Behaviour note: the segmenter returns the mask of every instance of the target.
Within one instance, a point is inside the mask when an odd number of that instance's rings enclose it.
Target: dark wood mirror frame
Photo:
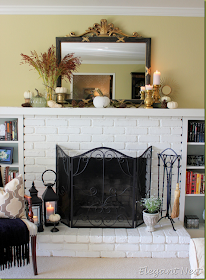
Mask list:
[[[91,43],[99,43],[104,42],[121,44],[132,43],[136,44],[137,43],[145,43],[146,45],[145,71],[145,85],[150,84],[151,70],[151,38],[144,38],[140,36],[134,31],[133,36],[129,36],[125,34],[118,28],[114,28],[113,24],[107,24],[107,20],[101,20],[101,25],[95,23],[93,28],[89,27],[87,31],[81,35],[77,36],[72,32],[68,35],[64,37],[56,37],[56,55],[59,62],[61,61],[61,44],[66,42],[67,43],[74,42],[76,43],[87,44],[88,40]],[[61,78],[60,76],[57,82],[57,87],[61,87]],[[87,36],[85,35],[93,32],[92,36]],[[75,54],[75,49],[74,52]]]

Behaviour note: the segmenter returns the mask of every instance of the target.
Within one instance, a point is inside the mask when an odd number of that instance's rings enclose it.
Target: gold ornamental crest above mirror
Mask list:
[[[65,36],[66,37],[82,37],[82,41],[88,41],[89,43],[89,36],[85,36],[84,38],[84,35],[91,34],[90,36],[93,37],[95,36],[100,37],[116,37],[118,38],[117,42],[125,42],[124,39],[124,37],[137,37],[139,38],[143,37],[141,36],[136,32],[133,32],[132,36],[126,34],[121,31],[118,27],[114,27],[114,25],[115,24],[111,23],[108,24],[106,19],[101,19],[100,24],[96,23],[92,26],[94,27],[89,27],[85,32],[80,35],[76,35],[74,32],[69,32],[71,33]],[[124,36],[122,37],[119,37],[119,35],[122,36]]]

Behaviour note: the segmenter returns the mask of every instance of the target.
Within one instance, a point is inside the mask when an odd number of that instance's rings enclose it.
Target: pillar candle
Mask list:
[[[37,216],[33,216],[34,224],[38,224],[38,217]]]
[[[50,204],[46,209],[47,213],[48,216],[52,214],[54,214],[54,206],[53,208]]]
[[[141,91],[145,91],[145,88],[146,87],[142,86],[140,87]]]
[[[153,90],[153,86],[151,85],[146,85],[145,88],[146,86],[146,90]]]
[[[153,77],[153,85],[160,85],[160,75],[161,73],[156,70],[156,72],[154,72]]]

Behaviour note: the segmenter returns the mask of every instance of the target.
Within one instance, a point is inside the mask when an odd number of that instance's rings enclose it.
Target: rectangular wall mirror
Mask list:
[[[132,80],[131,73],[145,73],[145,85],[150,84],[151,58],[151,38],[143,38],[135,33],[130,37],[122,33],[121,29],[114,28],[113,24],[107,24],[107,20],[101,20],[101,26],[98,24],[94,24],[94,27],[89,28],[84,34],[77,36],[73,33],[64,37],[56,37],[56,51],[58,62],[68,53],[73,53],[75,57],[80,57],[81,63],[77,73],[88,75],[89,72],[98,75],[106,73],[115,73],[115,80],[112,81],[115,88],[115,94],[113,89],[112,92],[112,99],[132,99]],[[62,86],[70,88],[70,84],[63,81],[60,78],[57,83],[57,86]],[[93,36],[88,36],[87,33],[93,33]],[[88,86],[88,88],[93,88],[93,86]],[[117,32],[117,35],[112,34]]]

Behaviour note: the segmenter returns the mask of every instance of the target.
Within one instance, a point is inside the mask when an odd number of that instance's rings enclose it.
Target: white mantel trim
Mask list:
[[[0,107],[0,114],[3,115],[40,115],[44,116],[51,115],[56,115],[63,116],[61,115],[70,116],[127,116],[133,116],[140,117],[144,116],[155,117],[169,116],[174,117],[204,117],[204,109],[180,109],[182,108],[174,109],[160,109],[154,108],[156,109],[132,108],[70,108],[41,108],[23,107],[25,108],[19,107]]]
[[[121,6],[117,7],[113,6],[108,7],[104,6],[100,6],[96,7],[92,6],[0,6],[0,14],[16,14],[23,15],[27,14],[34,15],[123,15],[146,16],[172,16],[195,17],[204,17],[204,8],[198,8],[166,7],[135,7]]]

